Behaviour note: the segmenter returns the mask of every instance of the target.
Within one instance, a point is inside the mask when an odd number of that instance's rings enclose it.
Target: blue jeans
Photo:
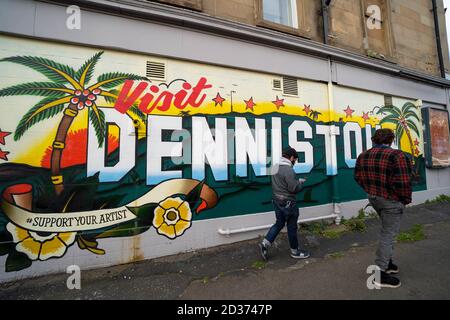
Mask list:
[[[295,201],[283,200],[276,200],[272,200],[274,206],[276,218],[276,222],[270,229],[267,234],[265,238],[272,244],[276,238],[283,227],[287,224],[287,228],[289,243],[291,249],[298,249],[298,244],[297,231],[298,227],[297,224],[299,213],[297,205]]]

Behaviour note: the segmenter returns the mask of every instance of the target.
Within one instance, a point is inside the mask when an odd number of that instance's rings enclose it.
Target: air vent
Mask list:
[[[391,106],[393,105],[393,101],[392,96],[388,95],[385,95],[384,98],[384,105],[387,106]]]
[[[298,96],[298,82],[296,78],[288,77],[283,77],[283,94],[295,96]]]
[[[282,88],[281,83],[281,79],[272,79],[272,89],[275,90],[281,90]]]
[[[152,61],[147,61],[146,68],[146,76],[151,79],[156,80],[164,81],[166,78],[166,67],[165,63],[158,62]]]

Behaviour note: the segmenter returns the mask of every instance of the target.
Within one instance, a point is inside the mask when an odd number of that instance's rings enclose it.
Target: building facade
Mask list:
[[[290,145],[299,152],[299,162],[294,168],[299,177],[309,178],[299,197],[300,221],[349,218],[367,205],[366,196],[352,178],[357,155],[372,146],[370,137],[377,128],[388,127],[396,131],[395,147],[405,152],[413,162],[414,182],[413,205],[450,192],[450,153],[448,115],[450,81],[444,79],[449,67],[443,1],[365,0],[314,1],[310,0],[216,0],[116,1],[96,0],[62,1],[0,0],[0,250],[0,281],[6,281],[64,271],[71,265],[79,265],[82,270],[171,255],[248,239],[264,234],[273,222],[269,168],[278,162],[283,148]]]

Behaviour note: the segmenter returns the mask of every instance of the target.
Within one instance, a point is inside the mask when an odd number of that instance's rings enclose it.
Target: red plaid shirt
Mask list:
[[[411,183],[411,167],[410,160],[401,151],[385,146],[376,146],[360,154],[357,159],[354,175],[355,181],[370,195],[374,195],[402,202],[405,205],[411,203],[412,190]]]

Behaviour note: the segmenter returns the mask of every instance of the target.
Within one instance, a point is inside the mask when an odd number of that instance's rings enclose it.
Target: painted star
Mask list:
[[[221,107],[222,105],[222,104],[226,99],[220,96],[220,93],[217,93],[216,97],[213,99],[211,100],[215,102],[215,106],[217,106],[219,104]]]
[[[284,99],[279,99],[277,95],[276,98],[276,100],[271,102],[274,103],[278,110],[279,110],[280,107],[284,106]]]
[[[346,114],[346,118],[348,117],[352,117],[352,113],[356,110],[351,109],[348,105],[347,107],[344,111]]]
[[[417,146],[421,143],[417,140],[417,137],[414,142],[414,145]]]
[[[366,121],[369,120],[370,117],[368,115],[369,112],[363,112],[362,118]]]
[[[3,151],[0,149],[0,159],[8,161],[7,154],[8,154],[11,152]]]
[[[0,144],[6,145],[5,144],[5,137],[11,134],[11,132],[3,132],[0,128]]]
[[[306,105],[305,103],[303,111],[306,113],[307,116],[311,110],[310,105]]]
[[[246,105],[246,109],[249,109],[253,111],[253,107],[257,105],[253,102],[253,97],[252,97],[248,100],[244,100],[244,101]]]

